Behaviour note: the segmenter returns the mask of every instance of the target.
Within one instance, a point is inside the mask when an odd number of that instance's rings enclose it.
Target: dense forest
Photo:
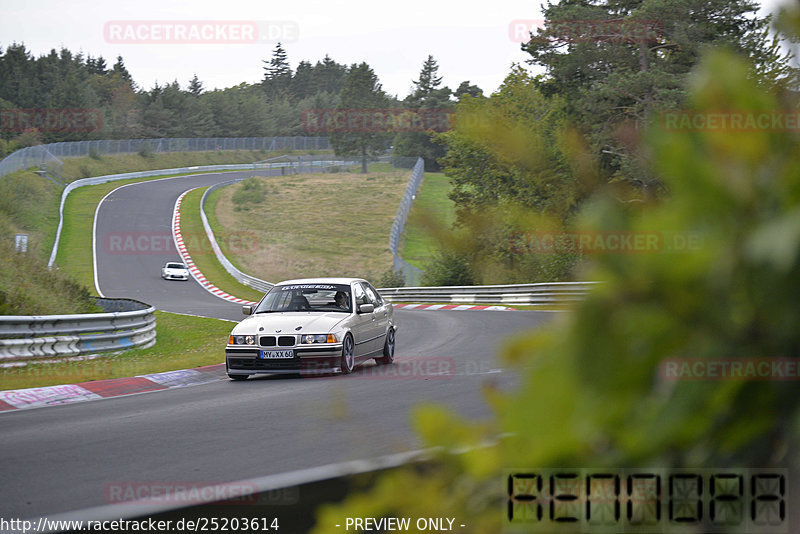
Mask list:
[[[304,112],[337,108],[349,75],[358,75],[360,66],[340,64],[327,55],[315,63],[303,59],[292,69],[285,50],[279,42],[269,59],[263,60],[263,79],[257,84],[244,83],[224,89],[206,90],[196,75],[185,87],[177,81],[147,89],[138,86],[120,56],[111,66],[104,58],[74,53],[64,48],[35,58],[22,44],[15,43],[0,51],[0,117],[3,121],[0,131],[0,156],[31,144],[71,140],[167,137],[236,137],[326,135],[324,131],[309,132],[303,123]],[[481,89],[464,81],[455,92],[441,84],[436,61],[429,55],[411,94],[403,100],[384,94],[375,76],[375,88],[379,103],[345,96],[351,107],[424,107],[450,108],[456,102],[458,94],[481,95]],[[9,110],[64,110],[94,110],[101,115],[94,128],[38,128],[20,123]],[[417,149],[414,143],[426,143],[429,151],[428,137],[423,132],[418,139],[411,135],[404,135],[398,140],[409,156]],[[390,130],[380,140],[384,148],[395,140]]]

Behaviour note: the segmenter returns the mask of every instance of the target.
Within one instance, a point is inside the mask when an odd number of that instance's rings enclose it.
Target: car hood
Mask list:
[[[179,274],[188,273],[188,269],[167,268],[162,268],[163,271],[167,273],[175,274]]]
[[[268,334],[325,333],[330,332],[340,323],[349,317],[349,314],[337,313],[305,312],[285,312],[281,313],[269,313],[250,316],[239,323],[233,330],[233,334]]]

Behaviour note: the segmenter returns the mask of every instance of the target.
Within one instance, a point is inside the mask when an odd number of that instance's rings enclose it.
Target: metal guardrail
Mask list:
[[[414,284],[418,283],[422,274],[422,270],[407,263],[399,256],[398,249],[401,235],[402,235],[411,206],[424,175],[424,161],[420,156],[417,160],[395,216],[390,234],[389,241],[390,249],[393,256],[393,269],[397,272],[401,272],[405,279],[406,283]]]
[[[552,283],[542,283],[507,285],[461,286],[383,288],[378,290],[383,298],[391,302],[440,303],[463,304],[520,304],[539,305],[568,303],[582,300],[593,287],[602,282],[556,282]]]
[[[274,286],[274,284],[249,275],[241,271],[234,266],[221,251],[215,236],[205,213],[205,203],[208,195],[213,191],[219,188],[236,183],[242,180],[231,180],[210,186],[204,193],[201,199],[200,206],[200,215],[207,236],[214,252],[218,260],[228,273],[241,283],[259,291],[266,292]]]
[[[129,299],[97,299],[98,305],[107,312],[102,313],[38,316],[0,316],[0,364],[25,364],[30,361],[54,358],[62,358],[129,349],[137,347],[146,348],[153,345],[156,339],[156,320],[153,306]]]
[[[79,141],[52,143],[28,147],[15,151],[0,162],[0,178],[15,171],[36,166],[46,171],[56,180],[61,181],[61,158],[124,153],[136,153],[144,150],[151,153],[237,150],[329,150],[330,146],[328,137],[295,136],[289,137],[206,138],[169,138]]]

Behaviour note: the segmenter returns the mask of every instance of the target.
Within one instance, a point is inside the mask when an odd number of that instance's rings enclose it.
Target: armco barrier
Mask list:
[[[141,347],[146,348],[155,343],[156,335],[155,308],[144,303],[128,299],[98,299],[97,304],[107,312],[101,313],[38,316],[0,316],[0,364],[34,361],[42,359],[61,358]]]
[[[274,284],[249,275],[241,271],[234,266],[221,251],[204,210],[207,197],[211,192],[221,187],[233,184],[239,180],[231,180],[233,181],[222,182],[209,187],[204,193],[201,199],[200,208],[200,215],[205,231],[213,250],[219,262],[226,270],[230,274],[239,282],[260,291],[265,292],[272,288]]]
[[[422,270],[407,263],[400,257],[398,249],[401,236],[404,230],[407,218],[417,191],[421,183],[424,173],[424,159],[418,158],[415,164],[410,178],[394,219],[390,233],[389,242],[390,247],[393,257],[393,269],[397,272],[401,272],[407,283],[419,283],[419,279],[422,274]]]
[[[499,303],[506,304],[522,304],[535,305],[562,304],[582,300],[592,287],[601,282],[557,282],[553,283],[543,283],[508,285],[460,286],[384,288],[379,289],[381,295],[391,302],[438,303],[481,304]]]

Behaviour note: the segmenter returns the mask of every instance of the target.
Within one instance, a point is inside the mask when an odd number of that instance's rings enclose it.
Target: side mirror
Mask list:
[[[372,313],[374,310],[374,306],[375,305],[367,303],[369,304],[363,304],[358,307],[358,312],[362,314],[365,313]]]
[[[245,315],[251,315],[253,311],[252,309],[252,305],[243,305],[242,308],[242,313]]]

